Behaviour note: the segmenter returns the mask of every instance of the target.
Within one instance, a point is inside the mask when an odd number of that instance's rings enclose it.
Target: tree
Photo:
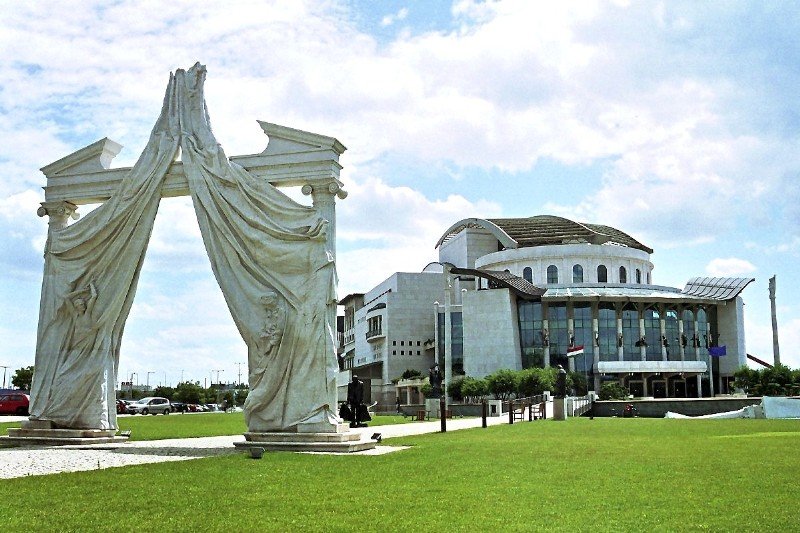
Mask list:
[[[11,382],[14,387],[25,390],[30,390],[31,386],[34,369],[34,366],[27,366],[29,367],[24,367],[17,370],[12,378]]]
[[[585,396],[588,392],[588,385],[586,377],[583,373],[575,372],[568,372],[568,386],[571,381],[572,388],[576,396]]]
[[[175,389],[174,399],[179,402],[194,404],[202,403],[202,401],[204,394],[204,389],[199,384],[199,382],[191,383],[193,382],[185,382],[179,383]]]
[[[464,379],[454,379],[449,383],[447,390],[448,395],[452,398],[453,401],[463,401],[463,394],[462,390]]]
[[[249,393],[249,389],[243,388],[242,390],[241,388],[236,390],[235,395],[235,399],[236,405],[241,406],[243,405]]]
[[[519,372],[517,394],[524,397],[540,395],[547,391],[554,391],[557,374],[557,369],[552,368],[529,368]]]
[[[175,389],[171,387],[165,386],[159,386],[154,389],[153,394],[154,396],[163,397],[172,400],[175,393]]]
[[[494,395],[496,399],[505,400],[517,391],[517,385],[518,379],[517,372],[509,369],[501,369],[485,377],[488,387],[488,392]]]
[[[599,396],[600,400],[625,400],[628,396],[628,391],[617,382],[607,382],[600,386]]]
[[[462,382],[461,391],[463,397],[468,401],[476,403],[481,402],[488,393],[487,382],[483,379],[478,379],[470,377],[465,377]]]

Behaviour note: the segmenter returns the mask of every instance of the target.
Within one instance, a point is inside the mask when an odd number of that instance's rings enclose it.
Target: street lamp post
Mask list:
[[[6,387],[6,375],[7,369],[10,367],[6,366],[0,365],[4,370],[3,377],[3,389],[7,388]]]
[[[147,373],[146,382],[147,390],[150,391],[149,380],[149,378],[150,374],[154,374],[157,372],[153,371],[148,371]]]

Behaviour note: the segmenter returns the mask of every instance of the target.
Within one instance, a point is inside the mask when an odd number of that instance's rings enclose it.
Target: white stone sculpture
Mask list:
[[[142,155],[107,202],[73,226],[51,224],[47,245],[30,419],[49,421],[61,428],[116,429],[115,388],[122,331],[132,304],[144,255],[168,172],[180,149],[182,166],[214,273],[237,326],[248,347],[250,391],[244,408],[250,432],[301,431],[304,424],[318,431],[336,431],[340,421],[335,413],[337,367],[331,317],[335,304],[336,278],[328,220],[333,218],[333,194],[345,197],[337,183],[330,183],[321,194],[311,185],[308,192],[320,196],[320,208],[305,207],[291,200],[263,178],[230,161],[212,134],[203,94],[205,67],[197,64],[187,71],[179,70],[170,78],[161,113]],[[286,132],[305,141],[311,135],[283,128]],[[338,154],[345,148],[331,139]],[[263,127],[280,128],[263,122]],[[322,193],[332,198],[323,202]]]

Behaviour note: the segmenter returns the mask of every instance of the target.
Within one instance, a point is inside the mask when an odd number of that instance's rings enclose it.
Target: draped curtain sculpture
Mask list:
[[[326,245],[327,223],[315,209],[297,204],[267,182],[254,177],[228,159],[212,133],[203,95],[205,67],[197,64],[187,71],[179,70],[170,79],[162,109],[144,152],[113,197],[78,223],[53,232],[47,244],[30,418],[48,420],[59,426],[71,428],[116,429],[115,390],[120,344],[160,199],[160,187],[179,149],[206,250],[230,311],[248,349],[250,391],[244,408],[249,431],[294,431],[299,424],[334,427],[339,421],[335,414],[337,369],[333,334],[327,319],[328,305],[335,300],[335,266]]]

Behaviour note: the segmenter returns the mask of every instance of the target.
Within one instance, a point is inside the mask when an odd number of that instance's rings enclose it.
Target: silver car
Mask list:
[[[168,399],[160,397],[145,397],[133,403],[128,406],[128,412],[134,414],[140,414],[145,415],[149,414],[156,415],[160,413],[166,415],[170,414],[172,409]]]

